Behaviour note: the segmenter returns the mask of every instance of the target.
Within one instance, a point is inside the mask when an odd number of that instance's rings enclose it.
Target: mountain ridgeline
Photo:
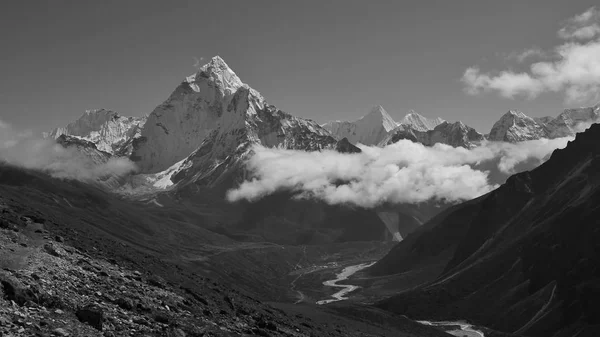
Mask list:
[[[214,209],[229,209],[220,217],[207,217],[208,226],[224,226],[227,230],[255,232],[260,227],[259,236],[265,239],[271,225],[282,221],[301,231],[299,242],[358,239],[365,233],[373,233],[368,238],[379,239],[388,228],[394,237],[405,237],[407,233],[447,207],[447,203],[427,202],[422,205],[389,205],[375,213],[347,205],[331,207],[318,200],[298,200],[293,193],[278,190],[275,194],[281,208],[297,207],[314,215],[308,219],[299,212],[283,212],[267,206],[269,198],[254,202],[239,202],[234,205],[224,202],[226,191],[237,186],[253,174],[246,169],[245,162],[253,155],[252,146],[310,151],[329,149],[345,153],[358,153],[361,149],[356,144],[384,147],[404,139],[430,146],[440,143],[456,147],[475,148],[485,141],[512,142],[573,135],[585,125],[597,120],[600,106],[566,110],[558,116],[533,119],[518,111],[509,111],[496,122],[487,136],[461,122],[447,122],[440,118],[429,119],[412,110],[398,123],[380,106],[376,106],[365,116],[353,122],[339,121],[319,125],[314,121],[293,116],[268,103],[259,92],[244,83],[222,58],[216,56],[194,74],[184,79],[167,99],[147,116],[141,118],[123,117],[111,110],[88,110],[81,118],[65,127],[52,130],[47,136],[57,138],[62,135],[69,136],[60,143],[82,149],[82,143],[76,144],[77,139],[94,144],[96,148],[87,147],[83,152],[96,158],[111,156],[126,156],[133,160],[139,170],[136,175],[99,182],[114,191],[142,199],[158,193],[160,198],[193,200],[214,205]],[[350,235],[340,228],[361,228],[339,222],[354,213],[360,213],[355,224],[368,218],[375,224]],[[507,176],[492,165],[490,178],[494,184],[503,182]],[[389,212],[399,214],[390,217]],[[394,228],[400,228],[401,236]]]
[[[127,156],[135,162],[146,183],[152,177],[162,179],[161,188],[177,185],[181,187],[192,183],[203,186],[233,186],[247,174],[243,172],[243,162],[247,159],[253,145],[310,151],[343,148],[337,143],[345,138],[349,143],[383,147],[404,139],[430,146],[440,143],[458,147],[473,148],[485,141],[509,142],[513,143],[544,138],[549,139],[574,135],[599,118],[600,104],[590,108],[568,109],[556,117],[531,118],[518,111],[509,111],[498,120],[486,136],[460,121],[448,122],[440,118],[427,118],[411,110],[400,122],[396,122],[382,106],[376,106],[365,116],[355,121],[334,121],[319,125],[313,121],[293,116],[269,104],[260,93],[243,82],[221,57],[216,56],[196,73],[184,79],[167,99],[145,117],[124,117],[113,111],[102,109],[86,111],[80,118],[67,126],[54,129],[45,136],[57,139],[61,134],[93,142],[98,150],[117,156]]]

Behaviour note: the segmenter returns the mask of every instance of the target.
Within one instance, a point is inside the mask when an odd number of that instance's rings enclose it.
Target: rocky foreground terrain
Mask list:
[[[17,335],[56,336],[136,336],[140,335],[157,336],[224,336],[240,334],[302,336],[311,335],[313,327],[308,320],[292,326],[283,313],[264,306],[260,307],[259,302],[246,298],[240,301],[241,294],[224,290],[218,284],[207,281],[206,287],[211,287],[211,295],[199,294],[183,286],[176,286],[154,274],[133,269],[112,258],[108,258],[95,248],[85,251],[69,245],[62,236],[54,235],[44,227],[46,220],[38,215],[23,216],[8,200],[0,199],[1,224],[2,230],[0,237],[2,298],[0,302],[0,330],[3,336]]]

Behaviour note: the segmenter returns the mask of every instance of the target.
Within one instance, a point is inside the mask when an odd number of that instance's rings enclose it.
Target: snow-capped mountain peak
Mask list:
[[[375,128],[381,126],[388,132],[395,128],[397,124],[393,119],[381,105],[378,105],[373,107],[367,115],[359,119],[356,123],[362,123],[367,126]]]
[[[153,174],[164,171],[174,164],[183,160],[181,172],[173,172],[173,180],[200,181],[213,184],[222,172],[229,172],[250,149],[252,144],[260,144],[264,146],[308,150],[312,149],[333,148],[335,141],[328,132],[315,122],[292,116],[267,103],[260,93],[242,82],[218,55],[195,74],[185,79],[175,90],[168,99],[152,112],[131,157],[136,162],[142,173]]]
[[[322,125],[327,130],[338,140],[346,138],[353,144],[361,143],[367,145],[376,145],[388,135],[397,125],[397,124],[381,105],[377,105],[370,110],[368,114],[353,122],[343,121],[331,121]]]
[[[214,56],[208,63],[199,68],[198,72],[187,77],[185,80],[195,92],[199,92],[200,88],[197,83],[204,81],[200,78],[211,78],[217,86],[225,90],[227,95],[231,95],[238,89],[244,85],[244,84],[231,68],[227,64],[220,56]]]
[[[430,119],[423,116],[419,114],[413,110],[410,110],[409,112],[402,120],[399,124],[410,125],[413,129],[424,132],[425,131],[432,130],[438,125],[444,122],[444,120],[438,117],[434,119]]]
[[[518,142],[528,140],[538,139],[546,137],[546,129],[532,118],[517,110],[509,110],[494,124],[489,134],[488,139],[494,141]]]

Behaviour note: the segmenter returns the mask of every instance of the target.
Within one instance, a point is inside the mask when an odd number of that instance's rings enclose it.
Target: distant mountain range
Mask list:
[[[54,138],[65,135],[60,142],[64,146],[89,146],[85,153],[100,158],[107,156],[124,156],[133,160],[139,169],[138,174],[120,180],[121,186],[116,188],[114,176],[110,180],[109,188],[131,195],[153,195],[159,192],[172,191],[171,196],[178,199],[182,194],[195,198],[200,188],[211,189],[209,194],[216,193],[213,199],[223,199],[225,191],[244,181],[248,175],[244,163],[252,154],[252,145],[261,145],[267,147],[311,151],[329,149],[341,152],[359,152],[358,143],[373,146],[384,146],[406,139],[429,146],[440,143],[458,147],[473,148],[485,141],[517,142],[534,139],[570,136],[598,119],[600,106],[566,110],[557,117],[531,118],[520,112],[510,110],[497,121],[488,135],[484,135],[460,121],[451,123],[439,118],[430,119],[412,111],[398,123],[380,106],[374,107],[367,115],[353,122],[341,121],[330,122],[320,125],[311,120],[293,116],[268,103],[260,93],[243,82],[220,57],[216,56],[194,74],[184,79],[164,102],[147,116],[139,118],[121,116],[116,112],[102,109],[87,111],[77,120],[64,127],[54,129],[44,136]],[[390,209],[381,210],[379,222],[383,230],[382,220],[391,228],[400,227],[403,236],[444,208],[435,204],[402,207],[403,224],[389,223],[390,216],[381,216]],[[335,208],[336,216],[326,213],[333,210],[314,200],[312,205],[304,203],[308,210],[314,207],[327,210],[318,222],[344,214],[351,214],[357,210],[341,207]],[[271,217],[261,206],[267,199],[247,206],[248,213],[261,208],[264,214],[256,219],[257,223]],[[276,215],[294,223],[305,222],[297,212]],[[291,194],[278,201],[297,205]],[[364,219],[365,212],[354,220]]]
[[[550,139],[575,135],[575,133],[580,132],[600,118],[600,104],[594,106],[574,109],[567,109],[555,118],[551,117],[532,118],[519,111],[511,110],[502,116],[493,126],[490,132],[485,135],[478,132],[461,121],[451,123],[439,118],[429,119],[411,110],[400,122],[395,122],[391,116],[380,106],[375,107],[365,116],[353,122],[343,121],[332,121],[322,125],[337,139],[347,138],[353,143],[383,146],[394,143],[401,139],[407,139],[429,146],[439,143],[470,148],[476,146],[483,140],[513,143],[544,138]]]
[[[202,163],[227,160],[229,164],[240,159],[252,144],[293,149],[314,150],[336,147],[336,142],[346,138],[350,143],[374,146],[384,146],[406,139],[429,146],[439,143],[470,148],[477,146],[484,140],[509,142],[514,143],[529,140],[573,136],[600,118],[600,105],[574,109],[566,109],[556,117],[532,118],[519,111],[511,110],[504,114],[493,126],[489,133],[484,135],[462,122],[447,122],[440,118],[427,118],[411,110],[400,122],[395,122],[382,106],[376,106],[365,116],[355,121],[333,121],[320,125],[313,121],[292,116],[267,103],[260,93],[243,83],[218,55],[196,73],[186,78],[175,90],[168,99],[146,117],[124,117],[113,111],[104,109],[88,110],[77,120],[67,125],[45,133],[45,137],[57,138],[62,134],[93,142],[99,150],[118,156],[127,156],[134,160],[143,173],[153,174],[168,170],[174,173],[183,167],[197,171],[212,171],[211,164],[206,167]],[[197,176],[194,180],[204,179],[205,173]]]

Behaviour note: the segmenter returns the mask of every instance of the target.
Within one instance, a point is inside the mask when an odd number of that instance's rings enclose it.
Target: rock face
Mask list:
[[[74,136],[69,136],[63,134],[56,138],[56,142],[65,148],[76,148],[78,152],[84,155],[92,160],[96,164],[102,164],[107,162],[111,158],[111,154],[107,152],[102,151],[98,149],[96,143]]]
[[[115,155],[120,155],[127,156],[131,153],[133,140],[139,137],[141,129],[146,121],[146,117],[124,117],[113,111],[104,109],[99,109],[95,110],[87,110],[80,118],[64,127],[57,128],[48,133],[43,136],[56,139],[63,135],[75,137],[94,143],[99,150]]]
[[[384,146],[395,143],[403,139],[407,139],[414,142],[418,142],[426,146],[432,146],[437,143],[441,143],[457,147],[461,147],[470,148],[475,146],[485,138],[474,129],[460,122],[449,123],[443,122],[436,126],[433,130],[421,131],[415,129],[410,125],[401,124],[387,137],[378,146]]]
[[[361,149],[353,145],[347,138],[344,138],[337,142],[335,149],[339,152],[342,153],[362,153]]]
[[[353,122],[341,121],[331,121],[322,126],[330,132],[337,139],[347,138],[352,144],[360,143],[367,145],[376,145],[390,133],[397,125],[397,124],[385,110],[380,106],[375,106],[367,115]]]
[[[527,140],[531,140],[545,138],[547,135],[546,129],[532,118],[527,116],[521,112],[514,110],[510,110],[499,119],[493,126],[489,134],[488,139],[492,141],[518,142]]]

